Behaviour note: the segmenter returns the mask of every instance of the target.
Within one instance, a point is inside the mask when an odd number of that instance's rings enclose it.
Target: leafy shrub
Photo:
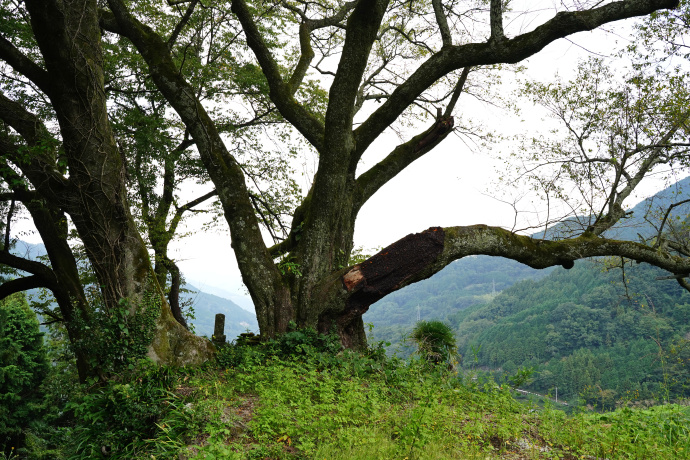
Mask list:
[[[91,320],[87,322],[80,318],[74,321],[76,325],[84,330],[85,334],[81,340],[70,345],[76,348],[84,349],[91,358],[91,366],[99,370],[106,375],[133,369],[137,361],[145,356],[156,329],[155,324],[160,312],[160,300],[152,288],[143,295],[141,300],[142,304],[139,309],[133,309],[128,299],[121,299],[117,308],[109,310],[104,307],[102,299],[99,295],[95,295],[91,300],[93,311]]]
[[[42,410],[43,395],[39,388],[49,369],[43,341],[43,335],[39,330],[39,325],[35,314],[29,307],[23,294],[16,294],[0,301],[0,452],[6,451],[8,454],[14,447],[16,452],[21,451],[20,447],[24,444],[24,431],[30,423],[38,418]]]
[[[99,458],[103,453],[115,458],[131,458],[131,452],[137,449],[147,439],[154,437],[159,428],[156,423],[172,408],[176,407],[178,397],[172,392],[181,374],[170,368],[159,366],[150,362],[142,361],[139,368],[117,381],[108,382],[105,386],[84,395],[78,400],[68,403],[68,409],[73,410],[77,425],[74,432],[75,458]]]
[[[261,363],[269,357],[280,359],[300,359],[320,355],[333,356],[343,349],[337,334],[324,335],[310,328],[305,328],[290,331],[272,340],[262,342],[257,344],[248,342],[241,337],[234,343],[220,348],[217,354],[217,362],[221,367],[230,368]]]
[[[334,334],[327,335],[321,334],[310,328],[305,328],[288,332],[280,336],[273,341],[267,343],[267,347],[270,352],[276,356],[286,358],[301,356],[305,356],[317,353],[327,353],[334,354],[338,352],[342,349],[338,336]]]

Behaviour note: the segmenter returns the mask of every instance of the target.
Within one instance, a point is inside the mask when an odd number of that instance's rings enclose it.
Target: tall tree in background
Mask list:
[[[11,448],[22,445],[23,430],[27,428],[28,424],[38,418],[42,408],[43,398],[40,385],[48,373],[49,363],[36,315],[30,308],[23,294],[16,294],[0,301],[0,452],[7,456],[12,456]]]
[[[177,264],[169,257],[168,248],[173,238],[180,236],[178,230],[185,217],[191,213],[206,212],[210,222],[218,218],[218,211],[202,206],[217,196],[194,148],[195,142],[151,81],[144,62],[128,40],[116,38],[107,43],[106,71],[107,91],[112,107],[109,112],[120,149],[126,160],[129,198],[135,220],[141,223],[147,241],[153,252],[154,271],[161,287],[169,286],[167,294],[172,313],[179,322],[186,326],[179,300],[182,276]],[[292,169],[289,164],[298,145],[288,146],[281,151],[268,146],[267,140],[280,140],[290,132],[270,101],[259,68],[242,62],[241,47],[237,44],[239,32],[231,20],[230,10],[214,6],[196,10],[192,2],[189,11],[198,14],[185,14],[179,24],[167,25],[168,47],[176,51],[179,68],[194,81],[196,87],[204,89],[197,94],[201,103],[215,105],[214,118],[220,133],[237,159],[248,180],[250,197],[262,225],[274,239],[286,234],[285,214],[294,208],[300,190],[291,177]],[[183,199],[179,194],[194,183],[204,185],[204,189],[192,198]]]
[[[129,207],[123,151],[115,140],[105,91],[103,43],[127,39],[146,64],[149,80],[175,113],[194,145],[221,203],[243,279],[254,302],[262,334],[270,337],[285,331],[291,321],[326,332],[335,328],[346,347],[362,347],[366,342],[361,316],[373,302],[406,285],[430,276],[454,260],[474,253],[508,257],[538,268],[559,265],[571,267],[575,259],[599,255],[618,255],[655,264],[676,274],[690,274],[690,261],[639,243],[612,241],[589,229],[579,236],[561,241],[534,240],[503,229],[484,226],[433,228],[400,240],[362,263],[348,267],[357,215],[365,203],[390,180],[445,139],[455,128],[454,110],[476,67],[519,62],[560,38],[611,22],[677,6],[674,0],[636,0],[566,7],[530,32],[503,28],[511,12],[504,1],[447,3],[435,0],[419,3],[364,0],[334,4],[291,1],[268,3],[233,0],[230,8],[263,75],[261,82],[275,107],[318,153],[318,166],[310,190],[294,210],[287,238],[270,247],[264,242],[260,218],[241,162],[228,148],[214,104],[202,99],[217,82],[200,80],[182,64],[192,41],[175,48],[176,38],[198,12],[212,7],[225,11],[226,2],[170,2],[168,6],[111,0],[100,10],[95,0],[25,2],[32,29],[13,34],[3,29],[0,57],[19,74],[18,79],[49,100],[60,130],[50,134],[51,125],[43,123],[44,114],[32,112],[18,102],[24,92],[8,84],[0,115],[8,129],[0,147],[11,171],[20,171],[27,191],[34,192],[71,218],[97,275],[107,309],[141,309],[151,297],[162,306],[148,355],[169,363],[193,362],[209,355],[207,346],[186,333],[171,316]],[[434,113],[434,123],[391,150],[381,162],[362,172],[357,169],[373,142],[399,120]],[[598,218],[602,223],[618,220],[619,214],[606,211]],[[670,147],[660,138],[658,148]],[[174,17],[174,27],[164,27]]]
[[[643,180],[652,174],[669,176],[670,181],[676,182],[678,173],[687,170],[690,145],[687,141],[690,118],[690,80],[685,73],[673,71],[637,69],[625,75],[618,75],[598,58],[580,63],[575,77],[566,83],[559,78],[550,83],[528,82],[523,92],[558,123],[549,132],[523,139],[521,148],[508,157],[515,174],[506,175],[505,180],[512,183],[523,182],[533,187],[544,202],[543,214],[549,216],[544,235],[559,239],[588,232],[595,236],[616,235],[611,231],[617,222],[619,230],[623,229],[630,216],[623,205]],[[657,238],[649,243],[658,247],[662,242]],[[643,221],[643,216],[636,216],[637,226]],[[635,235],[633,227],[626,232]],[[554,229],[549,226],[558,223]]]

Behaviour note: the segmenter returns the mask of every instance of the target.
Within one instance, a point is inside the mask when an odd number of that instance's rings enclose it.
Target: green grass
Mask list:
[[[302,337],[304,344],[272,344],[256,347],[229,347],[221,352],[218,363],[199,370],[172,371],[146,366],[121,382],[116,382],[74,403],[77,424],[71,428],[70,445],[61,450],[66,458],[101,458],[104,448],[110,458],[147,459],[439,459],[638,458],[690,458],[690,407],[669,405],[640,410],[626,408],[604,414],[582,411],[570,416],[551,406],[538,408],[517,401],[506,386],[502,387],[491,381],[464,379],[420,361],[409,363],[383,357],[380,351],[366,355],[344,352],[337,355],[312,346],[309,338]]]

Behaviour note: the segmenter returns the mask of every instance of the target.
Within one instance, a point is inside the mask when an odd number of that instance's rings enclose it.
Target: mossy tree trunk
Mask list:
[[[153,296],[159,298],[160,310],[148,355],[154,360],[169,364],[187,364],[203,362],[212,355],[213,347],[210,342],[192,335],[173,318],[160,285],[156,281],[147,250],[130,213],[124,176],[124,164],[109,123],[103,77],[103,53],[97,1],[80,1],[27,1],[26,6],[31,18],[33,32],[45,64],[45,68],[38,66],[15,49],[6,58],[9,64],[32,81],[49,98],[58,122],[69,176],[62,175],[55,152],[50,149],[45,130],[37,118],[25,111],[24,117],[5,117],[5,121],[16,130],[33,149],[28,156],[18,149],[8,153],[8,158],[21,169],[37,191],[57,208],[66,211],[76,227],[98,281],[106,310],[127,309],[130,316],[145,308],[144,299]]]

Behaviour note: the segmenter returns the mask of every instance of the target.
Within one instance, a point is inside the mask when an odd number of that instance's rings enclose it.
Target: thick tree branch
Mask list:
[[[444,116],[447,117],[451,115],[458,100],[463,90],[467,80],[471,67],[465,67],[462,72],[454,89],[453,93],[444,113]]]
[[[46,94],[50,94],[50,79],[47,71],[42,68],[25,55],[4,37],[0,36],[0,58],[9,64],[16,71],[23,75],[27,78]]]
[[[447,18],[443,10],[443,5],[441,0],[432,0],[432,4],[434,11],[436,19],[442,39],[443,46],[452,46],[452,36],[448,25]]]
[[[8,250],[4,249],[0,253],[0,263],[21,271],[22,271],[41,277],[48,282],[54,282],[55,278],[51,268],[39,262],[22,258],[12,254]]]
[[[247,43],[254,53],[268,82],[270,91],[270,97],[284,118],[294,125],[317,150],[322,146],[324,130],[323,124],[294,99],[292,86],[283,80],[279,67],[264,40],[244,0],[233,0],[231,9],[241,23],[247,39]]]
[[[9,251],[10,247],[11,229],[11,224],[15,209],[15,200],[11,200],[10,206],[7,214],[5,228],[5,232],[3,250]]]
[[[182,311],[179,300],[181,283],[181,272],[175,262],[166,256],[163,256],[161,262],[165,267],[171,276],[171,283],[168,295],[168,300],[170,307],[172,313],[177,322],[181,324],[185,329],[189,329],[189,327]]]
[[[58,203],[64,199],[64,194],[68,187],[69,181],[57,170],[56,165],[57,158],[54,146],[55,141],[39,118],[25,109],[23,105],[6,97],[4,94],[0,93],[0,119],[13,128],[27,143],[32,154],[27,155],[26,146],[15,145],[11,138],[0,136],[0,153],[2,157],[16,165],[31,182],[36,190],[44,196],[48,197]],[[0,165],[3,174],[14,174],[3,161]],[[19,179],[15,176],[15,181]]]
[[[176,209],[176,212],[167,231],[171,234],[174,234],[178,225],[182,218],[184,213],[192,209],[198,205],[204,202],[213,197],[218,195],[217,190],[213,190],[191,201]]]
[[[187,24],[196,6],[199,2],[199,0],[192,0],[188,6],[183,16],[178,24],[176,25],[167,42],[168,49],[172,49],[179,35]]]
[[[350,200],[348,178],[354,178],[357,163],[353,159],[356,150],[352,135],[352,127],[361,80],[366,68],[370,53],[388,4],[388,0],[361,0],[348,19],[345,38],[337,71],[329,91],[329,97],[325,120],[324,147],[319,158],[319,166],[313,182],[313,192],[302,242],[305,246],[305,258],[320,261],[320,267],[314,267],[307,277],[319,272],[328,272],[331,258],[330,249],[323,245],[310,242],[324,238],[320,235],[330,231],[332,227],[340,224],[338,215],[344,212],[332,203],[342,200]],[[321,254],[311,254],[312,250]]]
[[[68,187],[69,181],[56,170],[53,165],[48,162],[42,160],[39,155],[33,155],[27,156],[22,153],[23,146],[17,146],[8,139],[0,137],[0,158],[6,159],[19,167],[24,174],[42,196],[47,196],[57,204],[61,203],[65,198],[64,193]],[[10,169],[3,161],[0,165],[1,170],[0,174],[3,175]]]
[[[380,162],[358,177],[355,183],[355,209],[361,208],[378,190],[411,164],[433,149],[444,140],[453,129],[454,119],[450,116],[440,116],[432,126],[422,133],[414,137],[404,144],[399,145]]]
[[[43,123],[39,118],[25,109],[23,105],[6,97],[3,93],[0,93],[0,118],[10,126],[26,140],[28,144],[32,146],[44,142],[50,142],[52,137]],[[55,153],[45,148],[42,154],[51,153]],[[54,159],[56,157],[50,156]]]
[[[356,99],[372,46],[377,37],[378,31],[388,4],[388,0],[362,0],[357,5],[348,20],[345,40],[337,71],[329,92],[329,101],[326,116],[326,144],[341,144],[348,141],[351,134]],[[333,161],[348,161],[350,159],[334,158]]]
[[[332,16],[323,18],[316,20],[309,19],[300,11],[296,8],[291,6],[285,1],[282,5],[298,14],[302,19],[299,30],[299,36],[301,55],[288,84],[293,95],[297,91],[302,82],[315,55],[311,43],[311,33],[316,30],[327,27],[336,25],[342,22],[350,11],[356,6],[356,1],[347,2]]]
[[[103,9],[99,9],[99,25],[101,29],[118,35],[124,35],[124,32],[120,26],[114,14],[110,11]]]
[[[38,199],[40,199],[40,195],[35,191],[23,191],[20,193],[18,192],[0,193],[0,201],[8,201],[13,200],[21,202],[26,202]],[[4,163],[0,162],[0,168],[4,167]],[[0,173],[0,177],[4,177],[2,173]]]
[[[665,240],[664,242],[666,246],[681,255],[690,258],[690,249],[687,245],[686,242],[682,242]]]
[[[396,147],[386,158],[359,177],[356,182],[355,193],[355,207],[359,208],[384,185],[417,159],[430,151],[447,137],[452,130],[454,124],[454,120],[451,114],[463,90],[471,68],[465,67],[462,72],[455,87],[448,105],[442,115],[437,116],[437,120],[432,127],[409,141]],[[356,157],[352,160],[358,161],[360,157]]]
[[[359,314],[363,313],[370,305],[388,294],[415,282],[428,278],[442,269],[453,261],[467,256],[480,254],[508,258],[538,269],[559,265],[572,269],[575,260],[600,256],[618,256],[637,261],[651,264],[675,274],[690,275],[690,259],[673,255],[639,243],[592,237],[581,237],[557,241],[541,240],[515,234],[501,228],[482,225],[464,227],[431,228],[419,234],[410,235],[389,246],[371,258],[342,272],[338,275],[338,280],[330,281],[342,283],[342,297],[347,300],[348,308]]]
[[[536,53],[556,40],[578,32],[592,30],[606,23],[628,18],[649,14],[657,10],[677,6],[677,0],[630,0],[610,3],[590,10],[570,12],[559,12],[551,19],[534,30],[504,41],[498,46],[494,43],[474,43],[444,47],[428,59],[402,84],[390,96],[366,121],[355,130],[356,149],[363,152],[419,95],[442,77],[452,71],[464,67],[519,62]]]
[[[0,300],[1,300],[11,295],[16,293],[38,288],[50,288],[54,286],[42,276],[36,275],[26,277],[18,278],[8,281],[7,281],[0,285]]]
[[[283,255],[287,253],[294,248],[295,244],[289,237],[288,238],[268,248],[269,253],[271,257],[276,258]]]
[[[40,270],[40,273],[24,270],[41,276],[42,282],[53,283],[48,286],[52,291],[64,318],[69,321],[73,319],[73,311],[76,307],[81,313],[82,320],[90,317],[90,311],[79,276],[77,265],[73,254],[67,242],[67,223],[64,214],[57,207],[41,197],[38,193],[25,189],[20,177],[2,161],[0,161],[0,171],[3,177],[9,184],[13,184],[13,192],[24,204],[30,213],[47,251],[51,264],[50,268],[42,264],[34,266],[34,270]],[[16,264],[22,260],[14,260]]]
[[[504,34],[503,23],[503,0],[490,0],[490,41],[499,43],[506,38]]]
[[[311,45],[311,30],[307,22],[305,21],[300,24],[299,33],[299,37],[301,53],[300,58],[291,76],[288,84],[290,92],[294,95],[302,83],[304,78],[315,55],[315,54]]]

